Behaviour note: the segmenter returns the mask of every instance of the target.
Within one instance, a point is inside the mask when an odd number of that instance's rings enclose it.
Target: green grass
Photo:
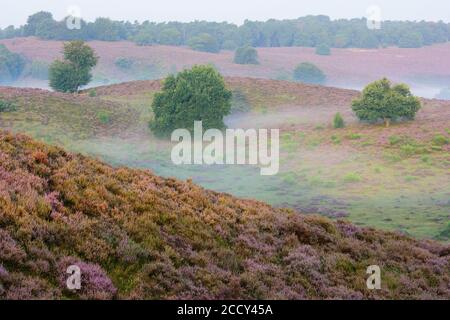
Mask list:
[[[251,166],[174,166],[170,160],[171,144],[155,139],[147,127],[152,115],[150,108],[153,96],[152,91],[131,95],[105,96],[97,89],[98,97],[89,97],[89,91],[80,99],[65,99],[55,96],[18,97],[16,102],[18,109],[13,111],[0,114],[0,124],[17,132],[24,132],[44,142],[60,145],[70,150],[97,157],[114,165],[151,169],[158,175],[189,179],[207,188],[246,198],[261,200],[274,205],[299,209],[314,208],[318,198],[322,199],[319,206],[328,209],[335,209],[342,202],[349,213],[348,219],[361,225],[399,231],[423,238],[435,238],[439,236],[441,241],[449,241],[445,236],[445,220],[448,215],[448,208],[444,205],[450,191],[446,174],[450,164],[441,137],[420,141],[415,141],[400,134],[391,134],[386,145],[380,146],[377,128],[365,129],[359,133],[351,132],[359,129],[350,125],[338,132],[319,123],[314,123],[308,128],[280,130],[281,167],[278,175],[270,177],[261,176],[259,168]],[[246,88],[242,88],[240,102],[253,109],[269,113],[275,98],[265,103],[257,99],[264,94],[252,92],[249,97]],[[123,271],[117,270],[117,277],[122,277]],[[281,99],[286,101],[291,99],[286,96]]]

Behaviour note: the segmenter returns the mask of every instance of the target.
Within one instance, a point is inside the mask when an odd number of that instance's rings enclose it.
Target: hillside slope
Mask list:
[[[317,216],[307,216],[291,211],[275,209],[260,202],[237,199],[229,195],[205,190],[191,183],[157,177],[149,171],[115,168],[89,158],[36,142],[23,135],[17,136],[1,131],[0,140],[0,299],[56,298],[139,298],[143,299],[212,298],[265,298],[286,299],[339,298],[365,299],[376,298],[441,298],[450,299],[450,247],[433,242],[415,240],[398,234],[360,228],[342,221],[336,222]],[[67,265],[77,264],[83,272],[82,290],[74,294],[64,289]],[[382,290],[369,292],[366,288],[366,267],[375,264],[382,268]]]
[[[42,142],[62,147],[67,150],[98,158],[114,166],[150,169],[162,176],[189,179],[206,188],[240,197],[261,200],[277,207],[288,207],[301,211],[318,213],[332,218],[344,217],[358,225],[400,232],[415,237],[450,242],[450,201],[450,101],[422,99],[423,104],[414,121],[396,123],[387,129],[380,125],[368,125],[357,121],[351,109],[351,101],[358,95],[358,91],[263,79],[225,77],[227,85],[233,93],[233,110],[238,111],[224,119],[229,128],[280,128],[280,174],[269,178],[261,177],[258,169],[251,166],[175,166],[170,159],[172,144],[168,141],[157,139],[149,129],[148,123],[152,116],[151,105],[154,94],[160,89],[160,81],[137,81],[102,87],[77,95],[56,93],[43,90],[0,87],[0,97],[17,105],[17,111],[0,113],[0,128],[19,133],[25,133]],[[347,123],[344,129],[334,129],[330,123],[337,112],[341,113]]]
[[[257,48],[260,61],[260,65],[240,65],[233,63],[234,51],[223,51],[218,54],[195,51],[185,47],[177,47],[156,45],[150,46],[140,46],[128,41],[109,42],[105,41],[90,41],[89,44],[101,58],[94,72],[94,81],[98,84],[103,82],[110,83],[140,79],[157,79],[166,74],[197,64],[213,63],[225,76],[253,77],[258,78],[285,79],[291,76],[293,70],[301,62],[312,62],[321,68],[328,76],[328,84],[336,86],[360,86],[384,76],[391,78],[396,81],[407,81],[413,84],[427,84],[438,83],[444,87],[448,85],[450,70],[450,43],[439,44],[420,48],[408,48],[356,49],[352,48],[344,49],[333,48],[331,56],[320,56],[315,53],[315,48],[297,47]],[[50,62],[60,57],[63,41],[48,41],[30,37],[0,40],[10,50],[21,54],[35,61]],[[136,64],[135,68],[127,69],[121,69],[114,63],[120,58],[128,58],[133,60]]]

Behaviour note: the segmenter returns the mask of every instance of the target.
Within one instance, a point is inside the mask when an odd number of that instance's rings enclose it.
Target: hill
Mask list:
[[[276,79],[290,79],[295,67],[302,62],[312,62],[321,68],[326,74],[328,78],[327,84],[331,86],[360,88],[369,82],[386,76],[396,81],[407,81],[417,90],[417,94],[433,97],[444,87],[448,87],[450,70],[450,43],[438,44],[421,48],[397,48],[393,47],[378,49],[333,49],[330,56],[317,55],[314,48],[296,47],[258,48],[260,65],[239,65],[233,63],[234,52],[225,50],[218,54],[194,51],[187,47],[180,47],[159,45],[149,46],[139,46],[129,41],[90,41],[89,45],[94,48],[101,59],[94,73],[95,85],[108,84],[125,81],[148,79],[158,79],[169,73],[179,71],[194,64],[213,63],[225,76]],[[48,63],[61,56],[62,41],[46,41],[31,37],[0,40],[0,44],[4,44],[13,52],[22,54],[31,61]],[[27,78],[17,84],[23,86],[46,86],[46,82]],[[115,64],[119,58],[127,58],[133,64],[128,68],[122,68]]]
[[[1,112],[0,117],[0,128],[28,134],[41,141],[98,158],[112,165],[149,169],[161,176],[192,180],[203,187],[245,198],[263,201],[275,206],[292,208],[300,211],[320,214],[334,219],[344,217],[359,226],[366,226],[395,231],[416,237],[449,241],[449,204],[450,126],[450,102],[423,99],[423,106],[414,121],[393,124],[390,128],[359,123],[351,112],[350,101],[358,95],[357,91],[263,79],[227,77],[226,82],[233,94],[233,114],[225,119],[227,126],[234,128],[280,128],[281,169],[279,174],[269,178],[261,177],[258,168],[246,166],[175,166],[170,160],[171,143],[154,137],[147,126],[152,117],[151,106],[153,95],[160,87],[160,81],[138,81],[97,88],[79,95],[60,94],[42,90],[0,87],[0,97],[13,102],[17,107],[15,112]],[[333,129],[331,122],[336,112],[343,114],[347,126],[343,129]]]
[[[290,210],[275,209],[261,202],[237,199],[227,194],[208,191],[188,181],[161,178],[149,171],[113,167],[90,158],[37,142],[23,135],[15,135],[0,131],[0,297],[8,299],[53,298],[80,298],[197,299],[201,298],[248,299],[311,299],[315,298],[348,299],[365,299],[384,298],[407,299],[450,299],[450,251],[448,246],[429,241],[417,241],[403,235],[358,227],[343,221],[333,222],[321,216],[306,216]],[[66,267],[73,264],[79,265],[83,273],[83,287],[77,294],[65,290]],[[376,264],[382,268],[382,290],[370,291],[366,288],[366,267]]]

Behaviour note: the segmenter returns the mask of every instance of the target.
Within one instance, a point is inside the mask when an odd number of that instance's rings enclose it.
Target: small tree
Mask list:
[[[294,78],[296,81],[315,84],[322,84],[325,82],[326,78],[325,74],[316,66],[314,64],[305,62],[298,65],[296,69],[294,71]]]
[[[321,44],[316,47],[316,49],[315,53],[319,55],[329,55],[331,54],[331,50],[329,46],[326,44]]]
[[[343,118],[340,113],[336,113],[333,120],[333,127],[337,129],[338,128],[343,128],[345,127],[345,123]]]
[[[221,129],[225,127],[223,121],[223,117],[230,113],[231,105],[231,92],[226,89],[223,77],[211,66],[195,66],[190,70],[186,70],[181,72],[176,75],[171,75],[166,78],[163,85],[162,91],[156,94],[152,106],[154,115],[154,119],[150,125],[151,129],[158,135],[163,136],[169,135],[174,129],[185,128],[192,131],[194,127],[194,121],[203,121],[203,129],[214,128]]]
[[[14,81],[18,79],[21,75],[25,67],[26,63],[24,58],[22,55],[10,52],[4,44],[0,44],[0,83],[6,83]]]
[[[382,119],[387,127],[390,125],[391,120],[404,119],[414,119],[415,115],[421,106],[420,100],[416,97],[412,95],[408,86],[404,84],[392,85],[388,79],[384,78],[370,84],[364,89],[360,98],[356,99],[352,102],[352,108],[356,115],[361,120],[373,122]]]
[[[64,61],[57,60],[52,63],[49,69],[49,73],[50,85],[54,90],[62,92],[78,92],[80,87],[89,83],[92,77],[91,72],[92,68],[97,64],[98,58],[95,54],[93,49],[91,48],[82,41],[74,41],[64,44]]]
[[[248,46],[244,47],[242,47],[237,49],[235,53],[234,59],[234,63],[239,64],[259,64],[258,59],[258,54],[256,49],[252,47]]]

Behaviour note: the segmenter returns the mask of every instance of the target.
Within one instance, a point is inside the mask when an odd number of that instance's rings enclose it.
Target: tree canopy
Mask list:
[[[365,87],[360,98],[356,99],[352,102],[352,108],[356,115],[361,120],[373,122],[380,120],[383,120],[388,127],[391,120],[406,119],[414,119],[415,115],[421,106],[420,100],[417,97],[413,96],[408,86],[404,84],[393,85],[388,79],[384,78],[370,84]]]
[[[234,24],[200,21],[186,23],[176,22],[158,23],[147,21],[140,23],[136,22],[116,21],[105,18],[99,18],[92,22],[81,21],[81,29],[67,29],[65,19],[57,22],[49,12],[39,12],[30,16],[27,22],[24,26],[17,28],[10,26],[0,31],[0,38],[8,38],[24,36],[36,36],[44,39],[67,40],[79,39],[84,40],[131,40],[141,45],[158,44],[183,45],[201,42],[213,42],[209,37],[213,38],[219,49],[233,49],[244,46],[261,47],[289,47],[293,46],[310,47],[316,47],[325,44],[331,47],[344,48],[354,47],[359,48],[374,48],[390,46],[415,47],[445,42],[450,39],[450,24],[442,22],[410,21],[382,21],[382,29],[376,30],[367,29],[367,19],[346,19],[332,20],[327,16],[322,15],[314,16],[307,16],[288,20],[246,21],[240,27]]]
[[[189,70],[185,70],[175,75],[171,75],[166,78],[163,85],[162,91],[155,95],[152,106],[154,118],[150,125],[152,130],[158,135],[163,136],[168,136],[173,130],[184,128],[192,131],[194,127],[194,121],[203,121],[203,127],[205,130],[211,128],[221,129],[225,127],[223,121],[223,117],[229,113],[231,108],[231,92],[226,89],[223,77],[212,66],[195,66]]]
[[[98,58],[95,54],[94,50],[82,41],[73,41],[64,44],[64,61],[57,60],[52,63],[49,69],[49,75],[50,85],[54,90],[62,92],[77,92],[80,87],[89,83],[92,77],[91,72],[92,68],[97,64]]]

